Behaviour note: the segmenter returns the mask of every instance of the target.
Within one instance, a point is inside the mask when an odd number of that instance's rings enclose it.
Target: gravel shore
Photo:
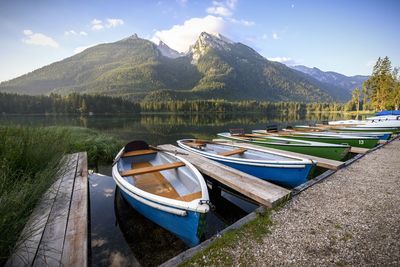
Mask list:
[[[273,225],[269,234],[263,238],[262,242],[245,241],[241,244],[237,244],[230,252],[234,255],[234,265],[279,266],[285,265],[298,266],[400,266],[400,141],[396,140],[380,149],[369,154],[347,167],[338,171],[330,177],[297,196],[282,209],[272,215]]]

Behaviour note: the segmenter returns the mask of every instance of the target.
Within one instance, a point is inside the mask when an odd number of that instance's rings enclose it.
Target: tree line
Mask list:
[[[363,110],[391,110],[393,109],[398,110],[400,107],[400,81],[399,68],[397,67],[393,68],[390,60],[387,56],[382,59],[380,56],[373,68],[371,76],[363,84],[362,89],[358,88],[354,89],[352,93],[352,98],[346,105],[346,109],[358,111]]]
[[[66,96],[62,96],[57,94],[50,94],[49,96],[41,95],[37,96],[0,93],[0,113],[7,114],[85,114],[92,113],[97,114],[132,113],[136,113],[140,112],[140,105],[120,98],[98,95],[91,95],[74,93]]]
[[[90,95],[74,93],[66,96],[55,94],[35,96],[4,93],[0,93],[0,113],[5,114],[112,114],[122,113],[127,114],[159,112],[184,113],[233,113],[237,112],[250,113],[281,114],[303,114],[315,112],[340,111],[344,111],[345,105],[338,103],[312,103],[290,102],[247,101],[207,100],[192,100],[150,101],[134,102],[120,98],[98,95]]]

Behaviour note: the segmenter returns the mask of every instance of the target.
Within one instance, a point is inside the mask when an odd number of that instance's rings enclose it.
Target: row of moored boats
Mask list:
[[[388,115],[369,118],[361,121],[355,120],[330,122],[321,124],[292,127],[278,131],[276,127],[270,127],[265,130],[253,130],[250,134],[238,129],[218,134],[226,142],[191,139],[178,140],[177,144],[185,150],[218,162],[265,180],[290,188],[295,187],[307,181],[313,169],[316,165],[316,161],[309,159],[305,156],[294,156],[290,151],[334,160],[345,160],[352,146],[370,149],[376,146],[382,141],[387,141],[395,134],[400,133],[400,115]],[[116,157],[112,170],[112,174],[123,196],[133,208],[149,219],[173,233],[191,246],[197,245],[202,238],[206,221],[206,215],[210,209],[207,185],[201,173],[189,162],[182,157],[181,153],[174,151],[166,151],[149,145],[142,141],[134,141],[123,147]]]

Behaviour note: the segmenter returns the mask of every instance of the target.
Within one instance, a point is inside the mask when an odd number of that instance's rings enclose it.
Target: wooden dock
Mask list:
[[[223,139],[213,139],[214,142],[228,143],[229,144],[242,147],[249,148],[253,148],[263,150],[269,152],[267,151],[282,153],[291,156],[299,157],[316,161],[317,166],[324,168],[333,170],[337,170],[344,166],[344,162],[329,159],[298,153],[271,148],[254,145],[249,143],[241,142],[234,142],[229,140]]]
[[[242,172],[227,166],[179,148],[172,145],[161,145],[157,148],[169,151],[175,151],[180,154],[177,155],[187,160],[195,166],[199,171],[208,176],[246,196],[267,207],[272,207],[284,200],[290,197],[291,191],[284,188]]]
[[[19,240],[13,253],[8,260],[5,266],[87,266],[88,262],[88,190],[87,163],[87,156],[86,152],[72,154],[67,156],[65,166],[60,172],[59,177],[44,195],[36,207],[20,236]]]

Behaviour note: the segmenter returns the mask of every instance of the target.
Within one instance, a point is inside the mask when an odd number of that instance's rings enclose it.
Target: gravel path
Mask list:
[[[237,245],[232,251],[235,256],[234,265],[279,266],[283,265],[300,266],[400,266],[400,141],[396,140],[381,149],[367,155],[350,166],[339,171],[324,181],[308,189],[288,203],[284,208],[273,214],[272,218],[274,223],[271,229],[271,233],[266,236],[261,243],[251,242],[245,246]]]

